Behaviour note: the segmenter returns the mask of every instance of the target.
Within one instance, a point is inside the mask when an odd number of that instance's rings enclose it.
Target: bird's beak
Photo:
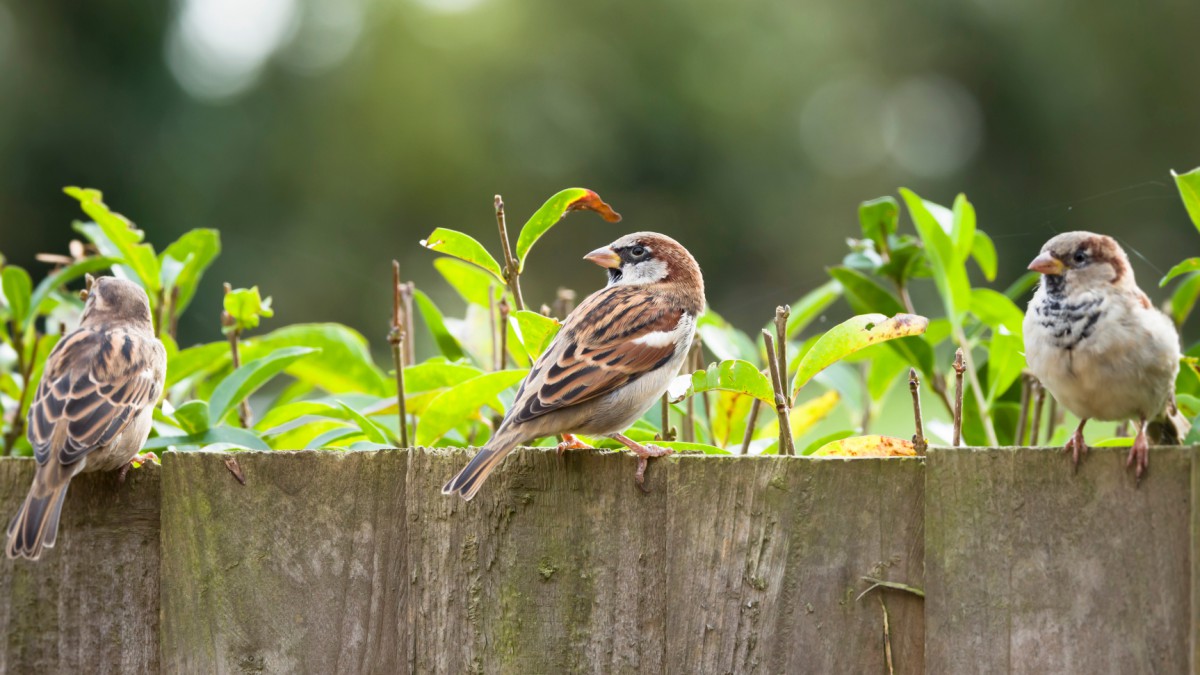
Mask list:
[[[1047,252],[1042,252],[1028,265],[1028,269],[1042,274],[1053,275],[1058,275],[1062,274],[1065,268],[1062,262]]]
[[[611,248],[606,246],[597,249],[584,256],[584,259],[592,262],[604,268],[617,269],[621,267],[621,257]]]

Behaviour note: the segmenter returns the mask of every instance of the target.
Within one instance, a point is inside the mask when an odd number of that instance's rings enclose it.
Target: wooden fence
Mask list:
[[[1123,466],[1124,449],[1094,449],[1076,477],[1061,453],[1039,449],[931,450],[927,459],[833,460],[680,456],[651,463],[646,495],[632,485],[633,459],[616,454],[516,452],[472,503],[440,495],[439,486],[465,462],[460,454],[435,451],[240,453],[236,457],[247,484],[236,482],[219,453],[168,453],[162,466],[135,470],[123,486],[111,475],[81,476],[69,490],[58,546],[37,562],[0,562],[0,672],[341,673],[570,673],[887,673],[889,655],[895,673],[1052,672],[1187,673],[1195,666],[1200,628],[1195,449],[1154,450],[1150,477],[1138,489]],[[32,460],[0,460],[0,513],[13,513],[32,477]],[[924,589],[926,599],[898,589],[865,591],[864,575]]]

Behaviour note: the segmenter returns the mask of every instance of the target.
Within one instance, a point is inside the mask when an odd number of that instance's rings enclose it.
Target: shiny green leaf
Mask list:
[[[524,271],[526,259],[531,248],[549,229],[559,222],[568,212],[576,210],[589,210],[597,212],[607,221],[611,223],[619,222],[621,217],[593,191],[582,188],[569,188],[554,195],[541,206],[525,224],[522,228],[514,251],[519,273]]]
[[[199,434],[160,436],[148,439],[143,447],[143,451],[163,450],[169,447],[182,448],[198,448],[217,443],[224,443],[252,450],[271,450],[270,446],[255,433],[244,429],[224,425],[211,428]]]
[[[989,408],[1001,394],[1007,391],[1020,376],[1026,364],[1022,354],[1023,342],[1019,336],[1000,332],[993,332],[988,351],[987,374],[987,399]]]
[[[1200,231],[1200,167],[1182,174],[1171,171],[1187,211],[1195,227]]]
[[[367,340],[358,332],[344,325],[333,323],[314,323],[310,324],[293,324],[244,341],[242,348],[243,361],[259,358],[286,347],[308,347],[318,349],[320,353],[294,362],[287,367],[286,374],[332,394],[358,392],[379,396],[395,394],[394,382],[373,361]]]
[[[189,434],[200,434],[210,428],[209,411],[208,402],[201,400],[192,400],[175,409],[174,419],[183,431]]]
[[[458,360],[464,357],[463,349],[446,327],[445,321],[442,312],[426,294],[419,290],[414,290],[414,298],[418,309],[426,326],[429,330],[440,352],[450,360]]]
[[[452,257],[439,257],[432,263],[445,279],[466,302],[485,307],[499,301],[505,290],[505,285],[490,274],[477,266]],[[491,303],[489,303],[489,292],[491,297]]]
[[[926,254],[930,260],[934,278],[948,317],[956,328],[961,326],[963,316],[969,308],[970,290],[965,268],[957,256],[955,244],[934,215],[931,209],[945,209],[926,202],[909,190],[901,188],[901,193],[908,207],[911,217],[925,247]]]
[[[976,214],[973,206],[967,199],[965,195],[960,193],[957,196],[953,205],[953,217],[951,235],[953,242],[955,254],[955,261],[960,264],[966,261],[973,249],[976,241]]]
[[[556,336],[561,328],[561,324],[558,320],[527,310],[521,310],[513,313],[510,317],[511,324],[516,327],[517,333],[530,359],[535,360],[542,354]]]
[[[257,285],[247,289],[243,288],[235,289],[225,294],[223,302],[224,310],[232,320],[231,324],[222,326],[223,333],[229,334],[234,331],[241,332],[257,328],[262,317],[271,317],[274,313],[271,307],[271,297],[262,298]]]
[[[1194,257],[1185,260],[1175,265],[1159,282],[1159,286],[1163,287],[1170,281],[1176,277],[1193,272],[1200,271],[1200,257]]]
[[[218,231],[213,229],[193,229],[183,235],[165,249],[160,257],[160,264],[165,272],[170,260],[175,260],[178,267],[169,285],[164,278],[164,288],[178,288],[178,296],[175,302],[175,315],[182,314],[193,298],[202,275],[221,251],[220,236]]]
[[[5,300],[10,309],[11,317],[13,321],[22,326],[28,326],[27,318],[31,316],[32,280],[27,271],[20,267],[10,265],[5,267],[0,272],[0,288],[2,288]]]
[[[474,264],[492,274],[501,286],[505,285],[504,276],[500,265],[477,240],[463,233],[443,228],[437,228],[425,239],[420,241],[421,245],[431,250],[447,254],[464,261]]]
[[[123,265],[125,276],[138,280],[152,298],[161,290],[160,269],[159,261],[151,245],[143,243],[144,233],[123,216],[110,210],[102,199],[102,193],[98,190],[74,187],[66,187],[63,192],[78,200],[83,210],[94,222],[90,224],[77,224],[76,228],[93,242],[104,256],[119,257],[124,261]]]
[[[882,314],[866,314],[853,317],[826,332],[813,346],[800,362],[792,388],[793,400],[801,388],[815,375],[830,365],[867,346],[898,338],[923,334],[928,323],[926,317],[910,314],[897,314],[890,318]]]
[[[879,198],[863,202],[859,206],[858,213],[863,237],[876,243],[876,250],[883,250],[887,242],[887,238],[896,232],[898,225],[899,206],[896,200],[889,195]]]
[[[711,365],[705,370],[695,371],[688,394],[717,390],[731,391],[749,395],[762,401],[775,408],[775,397],[769,378],[754,365],[746,361],[734,359],[722,361]]]
[[[449,388],[433,399],[421,417],[417,432],[416,445],[427,446],[432,444],[464,421],[478,417],[481,406],[494,399],[498,394],[520,382],[529,372],[525,369],[498,371],[481,375]]]
[[[971,250],[971,255],[974,259],[989,282],[994,281],[997,275],[998,263],[997,253],[992,239],[982,230],[975,230],[974,241]]]
[[[1170,313],[1172,318],[1177,326],[1182,326],[1193,309],[1200,295],[1200,274],[1193,273],[1186,276],[1184,281],[1177,286],[1170,299]]]
[[[1003,326],[1012,334],[1018,336],[1023,335],[1023,328],[1024,314],[1016,304],[1005,295],[991,289],[983,288],[976,288],[971,291],[970,312],[984,324],[993,329]]]
[[[214,427],[239,403],[292,363],[311,354],[316,353],[320,350],[304,347],[294,347],[277,350],[269,355],[246,363],[226,377],[214,390],[209,401],[209,426]]]

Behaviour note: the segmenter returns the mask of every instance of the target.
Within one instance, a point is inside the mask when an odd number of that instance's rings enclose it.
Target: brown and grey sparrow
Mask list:
[[[1137,285],[1126,254],[1112,237],[1079,231],[1061,234],[1049,240],[1028,268],[1042,274],[1042,280],[1029,305],[1023,324],[1027,363],[1036,376],[1061,404],[1082,420],[1065,447],[1077,468],[1082,453],[1087,450],[1082,431],[1088,419],[1137,422],[1137,433],[1127,460],[1140,480],[1148,465],[1148,433],[1157,444],[1179,444],[1188,424],[1174,406],[1174,386],[1180,363],[1179,336],[1170,319],[1155,308]]]
[[[153,409],[164,386],[166,357],[163,345],[154,335],[148,297],[141,287],[127,280],[101,276],[91,285],[79,327],[62,338],[49,355],[28,416],[28,437],[34,449],[37,467],[28,496],[7,529],[7,557],[37,559],[45,548],[54,547],[65,494],[71,479],[80,472],[123,469],[135,458],[151,431]]]
[[[531,369],[517,393],[513,404],[491,440],[443,489],[444,494],[458,494],[470,501],[490,474],[516,445],[533,439],[562,433],[565,440],[559,449],[585,447],[571,433],[612,437],[638,455],[639,465],[635,479],[641,485],[648,458],[669,454],[665,449],[637,443],[621,434],[660,398],[684,362],[694,336],[697,318],[706,306],[701,271],[691,254],[675,240],[660,234],[643,232],[625,236],[583,257],[608,269],[608,285],[585,299],[565,320],[561,331]]]

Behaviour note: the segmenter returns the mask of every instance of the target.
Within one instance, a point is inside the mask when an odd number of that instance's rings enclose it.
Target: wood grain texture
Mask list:
[[[168,454],[163,509],[163,653],[166,672],[475,672],[498,673],[591,672],[884,672],[882,610],[875,596],[854,600],[865,586],[858,577],[873,574],[922,586],[923,471],[920,460],[820,460],[678,457],[651,463],[648,495],[633,486],[634,459],[624,455],[530,450],[515,452],[472,503],[440,495],[439,488],[466,460],[462,453],[399,451],[349,453],[241,453],[237,457],[248,484],[239,486],[224,467],[224,455]],[[924,637],[920,598],[887,592],[897,673],[921,672]]]
[[[46,550],[37,562],[0,557],[0,673],[153,673],[159,671],[159,576],[160,468],[149,465],[131,471],[122,485],[114,473],[84,474],[72,480],[66,497],[56,547]],[[6,459],[0,463],[0,512],[6,526],[31,485],[35,463],[32,459]]]
[[[1195,449],[1167,448],[1151,452],[1150,473],[1139,488],[1124,466],[1126,448],[1093,448],[1075,476],[1068,460],[1057,449],[1000,449],[980,451],[930,448],[926,508],[927,561],[926,656],[929,672],[1094,673],[1189,673],[1197,628],[1193,599],[1195,507],[1193,493]]]

